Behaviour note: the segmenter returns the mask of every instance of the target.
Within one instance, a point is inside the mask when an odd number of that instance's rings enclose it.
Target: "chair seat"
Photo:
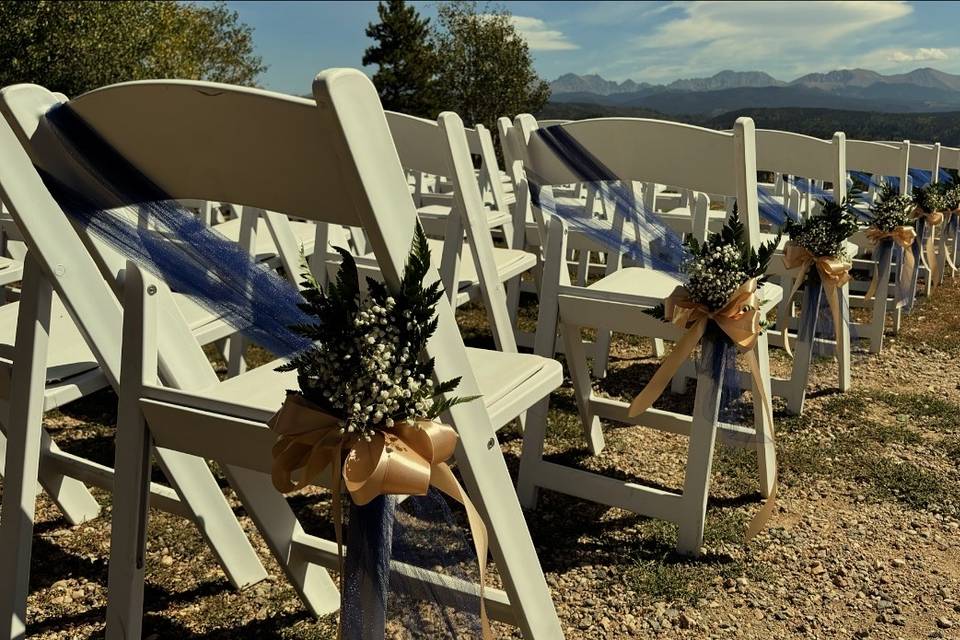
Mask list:
[[[108,382],[101,372],[96,358],[79,329],[58,297],[54,295],[52,305],[47,360],[46,384],[49,388],[45,405],[48,410],[81,396],[83,392],[88,392],[107,386]],[[182,294],[173,294],[179,310],[201,344],[207,344],[217,339],[233,334],[235,330],[226,323]],[[10,386],[10,374],[13,365],[15,340],[19,308],[19,301],[0,306],[0,398],[9,398]],[[75,385],[81,385],[84,389],[77,389]]]
[[[544,397],[563,382],[562,368],[559,362],[531,354],[503,352],[483,349],[466,348],[468,360],[477,378],[479,390],[495,428],[500,428],[519,413]],[[199,391],[195,395],[212,400],[237,404],[263,412],[262,417],[269,417],[281,406],[287,390],[298,388],[296,371],[281,373],[274,369],[286,360],[277,360],[236,377],[228,379],[207,390]]]
[[[10,258],[4,256],[0,256],[0,286],[11,284],[17,282],[22,279],[23,273],[23,262]]]
[[[666,272],[642,267],[626,267],[602,278],[589,286],[589,290],[664,299],[669,296],[677,286],[683,284],[681,280]]]
[[[677,286],[683,284],[681,280],[666,272],[640,267],[628,267],[619,270],[595,282],[587,288],[593,291],[657,299],[662,300],[669,296]],[[772,309],[783,296],[782,288],[777,284],[765,282],[760,289],[760,293],[762,301],[761,308],[765,311]]]
[[[449,204],[434,203],[419,207],[417,210],[422,223],[428,233],[438,235],[442,234],[448,218],[453,207]],[[499,227],[511,221],[511,215],[507,212],[497,211],[488,209],[488,224],[490,228]]]
[[[526,251],[499,247],[493,247],[493,254],[498,276],[501,282],[505,282],[536,266],[536,256]],[[473,295],[472,289],[479,287],[479,281],[471,248],[468,243],[464,243],[460,263],[458,289],[459,294]],[[443,255],[443,240],[437,239],[429,239],[431,254],[438,258]]]
[[[256,236],[255,254],[258,261],[265,261],[277,257],[277,249],[265,220],[262,216],[258,221]],[[305,255],[312,255],[315,241],[316,228],[313,223],[294,220],[290,220],[290,226],[297,240],[298,245],[302,246]],[[239,242],[241,227],[241,218],[236,218],[211,227],[233,242]]]

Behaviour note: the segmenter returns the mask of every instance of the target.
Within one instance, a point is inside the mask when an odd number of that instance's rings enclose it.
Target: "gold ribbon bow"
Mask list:
[[[758,336],[761,332],[759,302],[757,294],[758,278],[752,278],[742,284],[719,310],[711,311],[705,306],[692,301],[688,290],[683,286],[678,286],[664,302],[665,320],[687,330],[644,388],[633,400],[628,410],[628,417],[634,417],[649,409],[661,395],[670,381],[700,342],[711,320],[744,352],[756,389],[761,408],[771,425],[771,435],[773,422],[772,409],[761,375],[755,347]],[[755,515],[748,528],[745,539],[749,540],[760,531],[773,512],[778,483],[775,476],[773,490],[759,512]]]
[[[945,217],[943,212],[937,211],[926,213],[919,207],[915,207],[913,213],[914,219],[924,218],[930,233],[920,240],[924,243],[925,254],[922,251],[920,256],[922,265],[927,268],[930,280],[930,289],[935,288],[938,282],[937,271],[937,266],[935,243],[935,227],[943,223]]]
[[[897,293],[896,304],[897,308],[903,307],[907,302],[909,288],[907,284],[914,268],[914,259],[911,247],[916,238],[916,232],[913,227],[905,226],[900,226],[886,232],[873,228],[868,228],[864,233],[874,246],[886,238],[891,238],[895,244],[900,245],[903,249],[903,255],[897,280]],[[872,300],[879,285],[879,270],[875,269],[873,277],[865,296],[866,301]]]
[[[398,422],[391,428],[378,431],[369,439],[342,433],[338,419],[325,412],[298,393],[291,393],[268,424],[278,435],[273,451],[272,477],[275,488],[283,493],[302,488],[313,482],[329,468],[332,474],[331,480],[334,526],[337,540],[340,581],[342,586],[343,562],[341,486],[345,486],[355,503],[362,506],[380,495],[426,495],[431,485],[465,506],[479,566],[481,625],[484,639],[492,638],[483,595],[488,544],[487,532],[481,517],[446,462],[454,453],[458,440],[455,430],[447,425],[431,421]]]
[[[811,267],[815,267],[819,276],[832,314],[836,339],[838,340],[842,330],[842,316],[839,305],[838,289],[851,280],[849,272],[853,264],[848,260],[827,256],[816,257],[807,249],[788,241],[784,248],[783,262],[786,269],[791,270],[797,269],[798,273],[794,275],[794,284],[787,298],[792,299],[803,283],[806,275]],[[793,356],[790,345],[789,326],[786,322],[783,330],[784,346],[788,355]]]

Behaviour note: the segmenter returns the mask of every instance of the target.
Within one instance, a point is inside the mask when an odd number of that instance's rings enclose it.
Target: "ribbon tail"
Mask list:
[[[812,263],[807,262],[800,267],[796,276],[794,279],[794,283],[786,299],[787,301],[791,301],[805,281],[805,277]],[[784,319],[784,328],[782,331],[784,345],[784,349],[790,358],[794,357],[790,343],[790,334],[789,332],[790,318],[788,317]],[[790,305],[786,306],[789,310]]]
[[[430,483],[454,500],[462,504],[466,511],[476,552],[479,571],[480,596],[480,619],[482,632],[484,640],[492,640],[493,637],[485,607],[484,592],[488,546],[487,530],[480,515],[448,465],[442,462],[433,466]]]
[[[765,419],[763,423],[771,426],[768,434],[765,429],[761,437],[765,438],[769,436],[775,449],[775,437],[772,407],[760,372],[759,363],[755,348],[744,355],[752,376],[757,396],[754,401],[755,411],[757,400],[761,405],[761,410]],[[778,472],[775,471],[773,485],[769,496],[760,509],[751,520],[746,531],[744,541],[748,542],[761,531],[774,512],[776,505],[776,497],[778,490]]]
[[[337,545],[338,561],[338,585],[341,595],[341,605],[343,596],[344,567],[342,512],[342,459],[338,452],[333,461],[332,498],[332,515]],[[343,616],[341,615],[338,620],[337,633],[337,639],[342,640],[343,628]]]
[[[834,353],[835,359],[840,349],[843,320],[839,304],[838,292],[839,288],[836,284],[828,281],[823,281],[823,287],[832,316],[834,328],[834,339],[836,346]]]
[[[628,416],[633,417],[642,413],[651,407],[656,400],[661,395],[672,378],[700,341],[706,329],[708,319],[704,318],[698,321],[684,334],[671,352],[664,360],[661,365],[644,388],[633,400],[628,410]]]
[[[936,226],[930,224],[929,233],[925,242],[926,256],[926,266],[928,270],[929,283],[931,289],[935,288],[938,282],[937,273],[938,261],[937,261],[935,244]]]
[[[897,308],[901,308],[907,304],[909,296],[909,282],[916,266],[912,246],[902,247],[901,256],[901,263],[899,273],[897,280],[897,297],[896,304]]]

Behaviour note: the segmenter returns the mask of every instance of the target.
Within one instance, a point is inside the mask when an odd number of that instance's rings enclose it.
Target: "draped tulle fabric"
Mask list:
[[[278,356],[289,356],[312,345],[291,327],[317,321],[297,306],[303,300],[296,286],[269,267],[259,263],[242,248],[202,222],[121,155],[66,104],[48,111],[46,119],[66,153],[82,174],[83,193],[44,169],[37,167],[51,193],[81,234],[99,242],[101,250],[115,252],[161,278],[175,292],[183,293],[250,339]],[[432,490],[427,496],[411,497],[398,508],[396,496],[380,497],[364,507],[350,506],[346,534],[347,549],[342,612],[346,639],[382,639],[384,623],[394,620],[405,629],[406,637],[453,638],[479,637],[479,590],[466,588],[456,604],[466,612],[456,614],[438,604],[441,588],[415,588],[411,597],[429,600],[412,605],[406,600],[398,601],[401,606],[388,607],[392,562],[402,562],[407,576],[420,576],[425,583],[434,580],[426,571],[440,571],[455,581],[464,579],[477,559],[440,493]],[[410,613],[411,607],[438,612],[429,620]],[[409,590],[415,583],[406,580],[400,586]]]
[[[642,198],[638,198],[634,181],[621,179],[561,126],[550,126],[535,132],[579,180],[593,189],[604,210],[603,217],[597,217],[578,200],[570,203],[554,198],[552,186],[528,169],[527,175],[533,202],[546,213],[563,219],[573,228],[611,249],[618,251],[637,264],[675,274],[679,273],[681,263],[687,256],[681,237],[664,224],[657,214],[644,206]],[[616,228],[622,219],[622,228]]]
[[[310,341],[292,330],[291,326],[312,322],[312,318],[297,307],[302,298],[296,286],[269,267],[259,263],[236,243],[201,222],[196,215],[175,201],[113,148],[66,104],[48,111],[46,119],[65,151],[83,172],[90,191],[81,193],[40,168],[40,173],[52,195],[77,227],[160,278],[174,291],[187,295],[212,314],[277,356],[290,355],[309,347]]]

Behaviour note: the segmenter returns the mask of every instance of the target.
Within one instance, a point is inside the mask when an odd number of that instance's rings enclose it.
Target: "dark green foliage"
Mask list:
[[[947,195],[952,183],[934,183],[932,182],[923,187],[914,188],[913,193],[913,203],[926,213],[932,213],[937,211],[942,212],[949,210],[949,204]],[[953,200],[953,193],[949,199]]]
[[[435,34],[435,48],[439,56],[437,89],[439,110],[457,112],[468,126],[482,124],[495,131],[497,117],[539,111],[550,96],[549,85],[537,76],[526,40],[517,31],[508,12],[501,8],[466,1],[439,3],[439,28]]]
[[[35,83],[72,97],[93,89],[118,82],[155,78],[199,79],[251,86],[265,69],[260,58],[254,54],[251,28],[239,21],[237,13],[228,9],[224,2],[201,4],[160,1],[69,1],[29,1],[0,3],[0,61],[0,86],[24,82]]]
[[[687,288],[693,301],[713,309],[721,307],[737,287],[749,279],[757,278],[760,284],[767,279],[766,270],[780,240],[779,235],[771,241],[763,243],[755,250],[748,241],[745,230],[736,206],[720,232],[709,234],[705,242],[701,243],[691,236],[683,242],[690,255],[681,268],[688,276]],[[650,315],[662,320],[666,318],[663,304],[645,311]],[[732,254],[725,250],[732,247]]]
[[[870,226],[884,232],[890,232],[899,227],[912,225],[912,216],[913,202],[911,197],[907,195],[901,195],[890,183],[884,183],[880,188],[877,201],[871,208]]]
[[[368,24],[365,34],[377,43],[367,48],[362,59],[362,65],[378,65],[372,79],[385,109],[427,118],[436,117],[434,77],[437,71],[437,56],[432,44],[429,18],[422,18],[414,7],[401,0],[387,0],[378,4],[379,23]]]
[[[845,257],[845,241],[859,229],[858,219],[851,205],[845,200],[839,203],[832,200],[819,200],[820,212],[802,221],[787,220],[783,230],[794,244],[805,248],[816,257]]]
[[[297,371],[301,394],[328,413],[342,418],[362,431],[379,424],[380,420],[348,414],[354,402],[364,405],[378,403],[376,391],[356,382],[361,381],[378,384],[380,389],[409,389],[408,380],[433,380],[434,360],[417,359],[438,327],[435,308],[443,296],[440,280],[424,286],[423,281],[430,268],[430,249],[422,229],[417,225],[412,247],[398,290],[394,293],[383,283],[367,277],[367,294],[362,293],[355,259],[346,249],[336,248],[342,259],[336,278],[324,291],[305,267],[301,308],[317,319],[317,323],[292,327],[296,332],[313,340],[316,344],[279,367],[278,371]],[[460,382],[460,377],[434,385],[425,383],[401,400],[398,409],[382,418],[402,420],[408,417],[433,418],[455,405],[475,398],[440,397],[454,391]],[[385,320],[380,324],[366,322],[379,309]],[[379,351],[384,346],[398,358],[380,358]],[[409,351],[409,357],[401,358],[401,351]],[[383,373],[388,379],[377,379]],[[420,403],[423,410],[414,409]]]

